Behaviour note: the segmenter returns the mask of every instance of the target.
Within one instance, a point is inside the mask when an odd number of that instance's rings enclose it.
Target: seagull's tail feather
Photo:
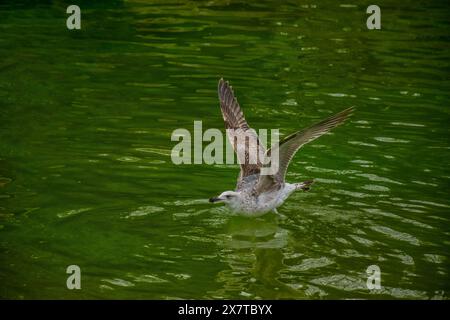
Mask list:
[[[312,185],[314,181],[312,180],[308,180],[300,183],[295,183],[296,190],[309,191],[311,186]]]

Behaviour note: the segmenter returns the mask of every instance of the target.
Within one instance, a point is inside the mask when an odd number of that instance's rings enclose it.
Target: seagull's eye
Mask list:
[[[229,199],[233,196],[231,195],[226,195],[226,198]]]

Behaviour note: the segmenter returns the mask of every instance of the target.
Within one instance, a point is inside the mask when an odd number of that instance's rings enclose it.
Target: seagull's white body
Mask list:
[[[240,212],[245,213],[253,214],[256,216],[262,215],[270,211],[278,212],[275,210],[283,204],[286,199],[297,189],[294,184],[285,183],[283,187],[279,190],[274,192],[267,192],[260,195],[256,198],[254,198],[256,203],[255,207],[249,208],[241,208]]]
[[[234,196],[228,201],[226,203],[233,212],[250,216],[260,216],[270,211],[276,211],[276,209],[284,203],[284,202],[297,188],[296,184],[285,183],[280,189],[262,193],[257,196],[254,195],[253,190],[254,185],[257,181],[256,179],[254,182],[247,185],[239,191],[235,192]]]
[[[230,85],[221,78],[218,89],[221,109],[227,131],[228,137],[237,154],[241,169],[235,191],[225,191],[217,197],[211,198],[209,202],[224,202],[232,211],[249,216],[259,216],[271,211],[275,211],[296,190],[308,191],[312,182],[311,180],[293,184],[285,182],[285,175],[290,161],[298,150],[307,143],[319,137],[340,124],[352,113],[352,108],[347,109],[312,126],[288,136],[277,145],[266,151],[260,144],[257,135],[251,132],[240,107]],[[259,159],[274,160],[271,154],[279,154],[278,169],[274,174],[261,175],[262,163]],[[245,134],[250,140],[246,146],[240,145],[235,141],[244,141],[236,138]],[[258,162],[253,164],[249,160],[256,153]]]

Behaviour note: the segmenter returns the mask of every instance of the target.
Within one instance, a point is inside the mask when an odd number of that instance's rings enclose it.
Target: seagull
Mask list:
[[[209,203],[225,203],[233,212],[247,216],[257,217],[272,211],[276,213],[278,209],[292,193],[299,190],[308,192],[314,180],[309,180],[298,183],[289,183],[285,181],[286,172],[290,162],[296,153],[301,147],[328,132],[345,121],[353,111],[352,107],[344,110],[307,128],[294,133],[286,137],[278,144],[265,151],[264,147],[259,142],[256,132],[250,128],[247,122],[231,87],[228,82],[220,79],[218,85],[218,94],[220,102],[220,106],[228,138],[236,154],[240,164],[240,170],[235,191],[223,191],[219,196],[210,198]],[[270,155],[278,153],[278,166],[276,171],[269,174],[262,174],[262,170],[268,162],[260,160],[273,160]],[[237,143],[242,135],[248,137],[244,145]],[[256,154],[258,161],[249,161],[250,157]]]

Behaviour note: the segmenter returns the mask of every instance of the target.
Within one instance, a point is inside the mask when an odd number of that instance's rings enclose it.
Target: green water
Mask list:
[[[69,32],[66,27],[66,1],[4,2],[0,3],[0,297],[10,299],[68,298],[77,299],[109,298],[144,299],[197,298],[288,299],[403,298],[449,298],[450,201],[449,82],[449,6],[447,1],[377,1],[382,11],[382,30],[369,31],[366,27],[366,2],[351,5],[347,2],[257,1],[247,4],[235,1],[195,1],[134,1],[81,1],[82,30]],[[173,165],[170,159],[172,130],[179,128],[193,129],[194,120],[203,120],[203,128],[223,128],[216,90],[218,78],[230,79],[251,126],[258,128],[279,128],[283,136],[352,105],[357,109],[350,122],[300,150],[290,166],[287,178],[291,183],[313,178],[317,181],[310,192],[294,194],[278,211],[256,219],[234,216],[222,207],[209,204],[207,199],[235,186],[237,167],[220,165]],[[81,290],[66,289],[66,267],[77,264],[81,269]],[[382,290],[368,291],[366,268],[371,265],[380,266]]]

